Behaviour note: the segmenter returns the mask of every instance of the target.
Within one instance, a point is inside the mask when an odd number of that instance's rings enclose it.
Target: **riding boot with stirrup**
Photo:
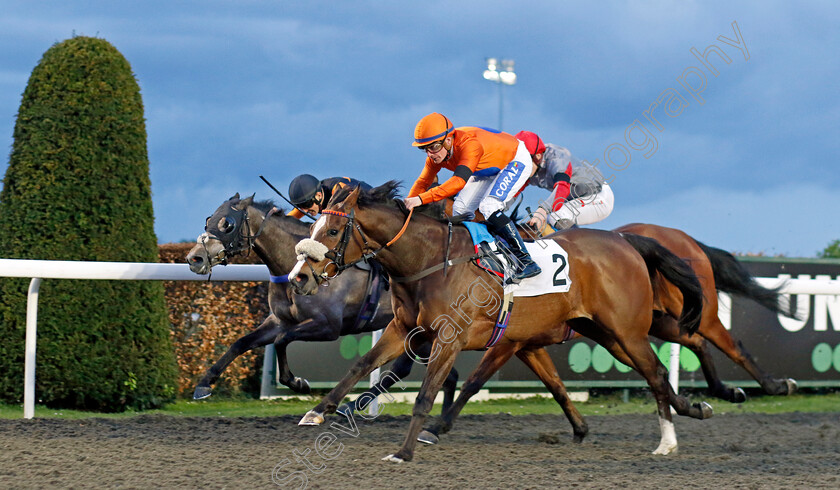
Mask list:
[[[518,262],[517,270],[513,275],[512,279],[516,282],[538,275],[541,271],[540,267],[533,261],[522,239],[515,226],[508,216],[501,211],[497,211],[490,216],[486,221],[489,226],[491,231],[506,241]]]

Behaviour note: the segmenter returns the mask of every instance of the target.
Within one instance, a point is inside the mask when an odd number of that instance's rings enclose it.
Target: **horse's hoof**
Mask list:
[[[391,454],[381,459],[384,461],[395,463],[402,463],[405,461],[401,458],[397,457],[393,454]]]
[[[732,403],[743,403],[747,398],[744,390],[738,387],[733,389],[731,400]]]
[[[294,391],[301,394],[311,394],[311,388],[308,380],[296,376],[290,384],[290,388]]]
[[[351,404],[347,403],[342,405],[336,409],[336,413],[348,418],[352,416],[354,412],[354,410]]]
[[[701,402],[696,405],[699,409],[701,413],[701,420],[704,420],[710,418],[714,415],[713,408],[711,405],[706,402]]]
[[[298,426],[314,426],[321,425],[325,420],[323,415],[310,409],[299,422]]]
[[[422,430],[418,435],[417,439],[419,442],[431,445],[437,444],[439,441],[439,437],[433,433],[427,430]]]
[[[795,393],[798,389],[798,386],[797,382],[793,379],[789,378],[785,380],[785,382],[788,390],[786,394],[787,395],[791,395]]]
[[[207,398],[212,395],[212,391],[210,387],[198,386],[195,390],[193,396],[193,400],[199,400]]]
[[[658,455],[664,455],[673,454],[677,453],[678,449],[677,444],[669,445],[660,444],[660,446],[651,454]]]

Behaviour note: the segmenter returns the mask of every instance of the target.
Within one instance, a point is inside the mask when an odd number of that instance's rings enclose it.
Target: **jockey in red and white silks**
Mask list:
[[[551,144],[544,144],[537,134],[527,131],[521,131],[515,136],[525,143],[536,167],[525,185],[530,184],[552,191],[548,199],[542,202],[527,223],[540,230],[546,222],[556,229],[566,229],[576,225],[585,225],[598,222],[606,218],[612,212],[614,205],[614,196],[611,188],[597,169],[591,165],[573,156],[566,148]]]

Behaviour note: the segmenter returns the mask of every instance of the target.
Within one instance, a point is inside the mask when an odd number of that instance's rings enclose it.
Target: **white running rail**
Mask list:
[[[35,363],[37,327],[37,309],[40,284],[42,279],[132,280],[152,280],[223,281],[269,281],[269,272],[264,265],[237,264],[214,268],[212,275],[199,275],[192,272],[187,264],[65,261],[10,259],[0,259],[0,277],[12,277],[31,278],[28,295],[26,328],[25,359],[24,418],[34,418]],[[781,292],[787,294],[840,295],[840,280],[830,279],[786,279],[787,283]],[[673,344],[671,352],[669,380],[676,391],[678,387],[679,345]],[[756,278],[763,287],[776,287],[785,281],[777,278]]]
[[[264,265],[239,264],[214,268],[211,276],[194,274],[187,264],[155,263],[94,262],[90,261],[62,261],[7,259],[0,259],[0,277],[14,277],[31,278],[28,294],[25,345],[24,419],[34,418],[35,394],[35,378],[38,298],[41,279],[133,280],[174,280],[207,281],[209,277],[214,281],[269,281],[269,272]]]

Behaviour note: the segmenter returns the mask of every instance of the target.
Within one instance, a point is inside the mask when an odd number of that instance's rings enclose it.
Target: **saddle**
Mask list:
[[[505,242],[499,238],[491,234],[483,223],[467,222],[462,223],[467,228],[470,233],[477,257],[475,264],[489,273],[506,280],[515,269],[515,258]]]

